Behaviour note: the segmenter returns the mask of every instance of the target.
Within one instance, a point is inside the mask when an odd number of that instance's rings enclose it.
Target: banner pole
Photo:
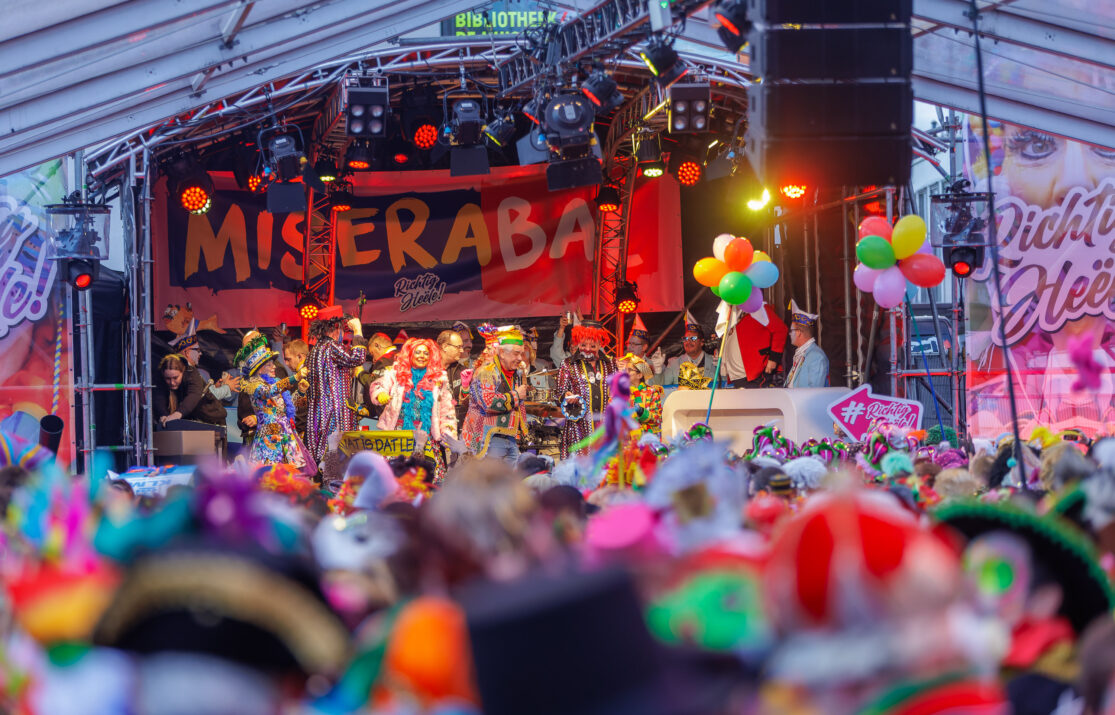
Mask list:
[[[716,372],[713,378],[712,387],[710,394],[709,405],[706,414],[705,423],[707,427],[711,416],[713,402],[718,383],[720,380],[721,369],[726,343],[727,336],[733,326],[732,319],[737,306],[730,305],[724,334],[721,338],[721,342],[716,367]]]

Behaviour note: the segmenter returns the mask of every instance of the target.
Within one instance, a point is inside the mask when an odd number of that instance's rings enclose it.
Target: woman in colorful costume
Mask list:
[[[402,347],[392,366],[369,387],[372,399],[384,406],[378,421],[379,428],[385,430],[397,429],[422,431],[428,434],[436,466],[435,482],[440,482],[444,477],[447,463],[444,440],[446,436],[456,437],[457,427],[452,394],[442,360],[441,352],[434,341],[427,339],[409,339]]]
[[[277,353],[270,349],[265,338],[260,336],[241,348],[236,357],[244,380],[241,391],[248,395],[257,419],[255,435],[251,445],[249,459],[254,463],[291,465],[311,475],[316,473],[316,467],[295,429],[295,407],[292,393],[298,389],[298,378],[294,375],[279,379],[275,378]]]
[[[479,457],[501,458],[514,463],[519,456],[518,439],[526,431],[526,417],[524,409],[526,390],[520,368],[524,358],[524,336],[516,326],[505,326],[490,334],[482,325],[481,333],[489,344],[469,381],[470,404],[462,430],[462,437],[470,451]]]
[[[661,436],[663,414],[662,410],[663,390],[661,386],[647,383],[653,375],[653,368],[645,359],[628,352],[618,362],[619,368],[625,370],[630,377],[631,389],[631,404],[635,411],[634,415],[642,427],[631,434],[637,440],[645,431]]]
[[[598,323],[587,321],[572,328],[573,354],[563,361],[556,380],[556,394],[566,418],[560,441],[560,455],[563,460],[569,456],[572,445],[579,443],[592,433],[610,399],[608,378],[617,371],[616,361],[602,352],[602,348],[610,342],[612,336]]]
[[[346,405],[350,393],[353,369],[363,364],[366,359],[366,349],[362,345],[344,346],[340,341],[346,322],[339,306],[332,306],[319,312],[319,319],[311,325],[311,337],[316,341],[304,366],[308,371],[309,390],[307,428],[307,447],[315,464],[320,461],[328,449],[328,440],[331,433],[355,430],[358,415]],[[360,321],[352,317],[347,325],[354,332],[355,341],[362,341]]]

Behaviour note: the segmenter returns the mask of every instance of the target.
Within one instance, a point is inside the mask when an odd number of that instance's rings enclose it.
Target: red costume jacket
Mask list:
[[[779,363],[788,337],[788,327],[768,305],[764,305],[768,318],[768,323],[764,326],[748,314],[743,314],[734,328],[735,335],[748,380],[754,380],[760,376],[768,359]],[[741,379],[736,375],[729,375],[730,380]]]

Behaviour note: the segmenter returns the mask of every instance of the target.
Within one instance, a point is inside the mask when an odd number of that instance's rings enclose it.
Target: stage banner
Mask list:
[[[57,262],[53,260],[44,205],[60,202],[65,193],[60,161],[52,161],[31,170],[0,178],[0,423],[24,437],[38,441],[38,422],[45,415],[54,414],[63,419],[65,425],[58,453],[59,461],[69,465],[74,457],[73,378],[71,355],[71,323],[64,297],[69,292],[58,276]]]
[[[1005,362],[1011,360],[1022,436],[1030,434],[1035,427],[1044,426],[1055,431],[1078,427],[1090,436],[1115,426],[1115,261],[1115,149],[1088,145],[1008,123],[991,122],[989,130],[1003,292],[1001,310],[995,296],[990,257],[968,283],[969,319],[966,343],[969,427],[975,436],[992,438],[1011,430]],[[966,175],[976,191],[986,191],[987,168],[983,152],[983,125],[978,117],[967,118],[964,145]],[[999,335],[999,321],[1004,321],[1005,345]]]
[[[352,209],[336,215],[336,299],[354,314],[361,293],[366,298],[365,321],[378,324],[452,320],[493,320],[557,315],[568,310],[590,310],[596,241],[595,187],[548,192],[544,165],[496,168],[487,176],[451,178],[446,171],[355,173]],[[237,190],[230,174],[212,172],[217,189],[211,210],[202,216],[189,215],[160,190],[155,213],[156,305],[169,313],[214,318],[223,329],[297,323],[294,294],[302,282],[304,214],[271,215],[265,211],[265,196]],[[681,309],[682,298],[679,191],[676,182],[665,178],[641,183],[634,193],[628,245],[628,277],[640,284],[643,312]]]

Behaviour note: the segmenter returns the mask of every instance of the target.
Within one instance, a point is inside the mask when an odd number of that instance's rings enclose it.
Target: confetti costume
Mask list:
[[[578,418],[567,418],[563,427],[560,439],[560,457],[565,460],[570,454],[570,447],[587,438],[594,430],[594,423],[610,400],[608,378],[618,370],[614,359],[604,355],[598,355],[592,359],[586,358],[578,351],[563,361],[556,380],[557,399],[563,403],[567,392],[579,396],[583,410]],[[593,339],[603,344],[609,336],[602,328],[593,327],[587,323],[573,328],[573,342],[576,347],[585,339]]]
[[[526,418],[523,401],[519,399],[516,388],[523,384],[522,374],[518,371],[508,372],[504,370],[496,353],[475,370],[469,384],[469,408],[462,427],[462,438],[470,451],[478,457],[485,457],[493,435],[503,435],[516,440],[526,431]],[[512,328],[502,328],[492,339],[499,344],[523,344],[522,332]]]
[[[260,373],[260,368],[278,357],[262,337],[246,345],[237,356],[244,381],[241,389],[249,398],[257,420],[255,437],[252,441],[249,458],[255,464],[285,464],[314,473],[316,469],[307,457],[306,450],[295,429],[295,407],[292,392],[297,391],[298,381],[296,375],[280,379]]]
[[[345,405],[349,394],[352,369],[362,365],[366,359],[366,349],[361,346],[344,347],[330,337],[323,337],[314,345],[306,362],[308,367],[309,399],[307,426],[307,446],[313,461],[319,462],[327,450],[329,434],[354,430],[358,416]]]
[[[661,437],[663,414],[662,402],[663,398],[663,387],[656,385],[651,385],[643,382],[632,388],[631,396],[636,418],[643,428],[635,434],[649,432]]]

